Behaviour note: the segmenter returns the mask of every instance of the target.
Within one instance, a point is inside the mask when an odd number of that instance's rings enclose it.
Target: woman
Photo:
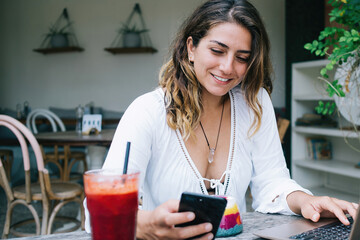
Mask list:
[[[132,143],[128,169],[141,171],[141,194],[143,198],[142,210],[138,213],[137,237],[147,239],[184,239],[206,233],[201,239],[211,239],[211,224],[207,223],[181,228],[174,225],[190,221],[195,217],[193,213],[178,213],[178,199],[183,191],[234,196],[241,212],[246,211],[245,194],[249,183],[253,198],[253,208],[257,211],[268,213],[299,214],[316,221],[322,216],[337,216],[344,224],[349,224],[344,213],[349,213],[353,216],[358,205],[332,198],[312,196],[308,190],[304,189],[290,179],[280,143],[272,104],[269,95],[272,89],[268,36],[257,10],[246,0],[211,0],[206,2],[196,10],[184,24],[174,43],[172,57],[161,70],[159,88],[136,99],[126,111],[119,124],[103,168],[122,168],[127,140]]]

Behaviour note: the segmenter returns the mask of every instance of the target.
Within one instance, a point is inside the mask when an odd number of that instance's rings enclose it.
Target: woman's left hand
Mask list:
[[[295,213],[303,215],[304,218],[310,219],[316,223],[321,217],[328,218],[338,218],[343,224],[348,225],[350,224],[345,214],[350,214],[354,219],[355,217],[357,208],[359,207],[357,203],[353,203],[335,198],[330,197],[326,196],[312,196],[303,192],[297,191],[290,193],[287,197],[287,201],[290,208]]]

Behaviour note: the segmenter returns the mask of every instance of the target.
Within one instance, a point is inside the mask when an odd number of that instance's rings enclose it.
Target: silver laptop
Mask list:
[[[338,223],[342,225],[339,220],[333,219],[321,219],[319,222],[315,223],[310,220],[304,219],[299,219],[299,220],[286,224],[282,224],[278,226],[272,227],[262,230],[255,232],[254,235],[267,239],[279,240],[292,239],[315,239],[315,237],[307,236],[301,237],[299,234],[321,227],[326,229],[321,229],[324,231],[331,231],[331,228],[325,226],[325,225]],[[360,240],[360,207],[358,207],[356,216],[352,223],[351,232],[346,234],[340,234],[344,237],[348,234],[348,238],[339,238],[339,239]],[[295,236],[299,236],[298,238],[293,237]],[[324,239],[319,237],[318,239]]]

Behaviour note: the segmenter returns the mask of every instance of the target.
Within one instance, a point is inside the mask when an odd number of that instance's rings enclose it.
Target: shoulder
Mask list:
[[[270,96],[267,91],[263,88],[260,88],[257,94],[257,98],[261,106],[272,105]],[[239,87],[235,87],[230,91],[233,96],[234,96],[234,100],[238,103],[246,104],[247,105],[245,98],[245,94],[243,90]]]
[[[160,105],[164,106],[164,94],[162,90],[163,89],[158,88],[150,92],[144,94],[136,98],[129,106],[129,108],[138,107],[143,108],[154,107]]]
[[[164,94],[162,89],[158,88],[153,91],[149,92],[138,97],[132,102],[126,110],[120,122],[129,122],[133,124],[141,122],[156,122],[159,118],[166,117],[166,113],[164,101]]]
[[[162,90],[163,89],[158,88],[150,92],[144,94],[138,97],[131,103],[126,111],[136,111],[138,115],[139,114],[144,113],[159,113],[159,111],[164,111],[165,109],[164,98],[164,94]]]

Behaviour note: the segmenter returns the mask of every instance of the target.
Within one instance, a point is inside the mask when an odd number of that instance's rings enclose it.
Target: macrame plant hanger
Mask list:
[[[131,13],[127,19],[124,25],[125,26],[130,27],[132,23],[134,20],[135,15],[139,15],[138,16],[140,20],[141,27],[140,31],[144,31],[140,33],[140,35],[142,40],[141,47],[131,48],[132,49],[123,47],[124,46],[123,37],[124,33],[120,30],[117,35],[111,44],[109,48],[105,48],[105,50],[110,52],[114,54],[119,53],[137,53],[146,52],[153,53],[157,52],[157,50],[153,48],[151,40],[147,30],[146,26],[139,3],[136,3]]]
[[[50,53],[52,48],[54,50],[53,52],[77,51],[83,51],[83,49],[79,47],[78,41],[73,27],[73,22],[70,21],[69,15],[67,9],[68,8],[64,8],[62,12],[54,24],[50,27],[49,31],[44,38],[41,44],[39,49],[34,49],[34,51],[45,53]],[[52,37],[55,35],[62,35],[62,34],[66,36],[67,42],[68,43],[64,46],[56,48],[51,43]]]

